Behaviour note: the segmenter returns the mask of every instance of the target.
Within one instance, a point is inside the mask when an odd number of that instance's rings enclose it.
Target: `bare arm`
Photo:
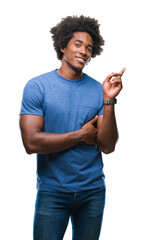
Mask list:
[[[116,121],[115,117],[114,106],[110,105],[111,106],[104,106],[104,115],[99,117],[98,123],[99,122],[100,122],[99,124],[97,141],[98,146],[102,152],[106,153],[106,154],[110,153],[114,151],[115,147],[118,137],[118,133]]]
[[[62,134],[50,133],[42,132],[43,126],[43,119],[41,116],[31,115],[21,115],[20,120],[20,125],[23,142],[23,143],[28,154],[35,153],[54,153],[66,150],[76,145],[81,142],[84,142],[90,145],[95,145],[97,142],[97,129],[92,125],[97,121],[97,117],[96,117],[87,123],[79,130],[73,132],[69,132]]]
[[[114,105],[104,105],[104,112],[103,116],[100,116],[98,120],[98,132],[97,143],[102,152],[106,153],[106,154],[110,153],[114,151],[115,147],[118,137],[118,133],[116,121],[115,116],[115,112]],[[105,80],[103,84],[104,98],[104,99],[111,100],[115,98],[119,93],[121,91],[122,87],[121,77],[125,70],[125,69],[126,68],[122,69],[120,73],[113,73],[108,76]],[[111,78],[114,77],[114,79]]]

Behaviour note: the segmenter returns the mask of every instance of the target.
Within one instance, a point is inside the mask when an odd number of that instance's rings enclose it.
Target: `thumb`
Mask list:
[[[90,121],[93,125],[98,119],[98,115],[97,115]]]

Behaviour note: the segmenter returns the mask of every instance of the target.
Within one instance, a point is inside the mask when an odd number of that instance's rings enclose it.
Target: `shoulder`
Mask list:
[[[45,73],[35,77],[29,80],[27,83],[32,84],[38,83],[36,84],[44,83],[44,82],[49,80],[49,78],[53,75],[54,71],[50,71],[50,72]]]
[[[102,87],[102,83],[101,83],[95,79],[88,75],[84,73],[85,77],[85,79],[86,79],[88,84],[93,87],[96,87],[101,89]]]
[[[43,92],[45,88],[45,87],[50,80],[53,75],[53,72],[55,71],[52,71],[45,73],[35,77],[27,81],[26,85],[25,83],[25,88],[30,88],[34,90],[35,89],[37,89]]]

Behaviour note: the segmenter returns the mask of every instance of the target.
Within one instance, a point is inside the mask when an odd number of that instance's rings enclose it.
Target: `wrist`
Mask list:
[[[116,98],[112,99],[108,100],[110,99],[105,99],[105,97],[103,101],[104,105],[113,105],[117,103],[117,99]]]
[[[107,100],[114,100],[116,98],[114,97],[110,97],[105,94],[104,95],[104,99]]]
[[[83,128],[80,129],[76,131],[75,132],[75,133],[77,137],[78,142],[83,142],[85,139],[85,132]]]

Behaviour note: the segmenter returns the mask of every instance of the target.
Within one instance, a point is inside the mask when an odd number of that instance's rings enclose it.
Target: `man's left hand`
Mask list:
[[[118,95],[122,88],[122,82],[121,78],[126,68],[124,68],[118,73],[111,73],[110,75],[106,76],[108,77],[104,80],[103,85],[104,99],[111,100],[113,99]]]

